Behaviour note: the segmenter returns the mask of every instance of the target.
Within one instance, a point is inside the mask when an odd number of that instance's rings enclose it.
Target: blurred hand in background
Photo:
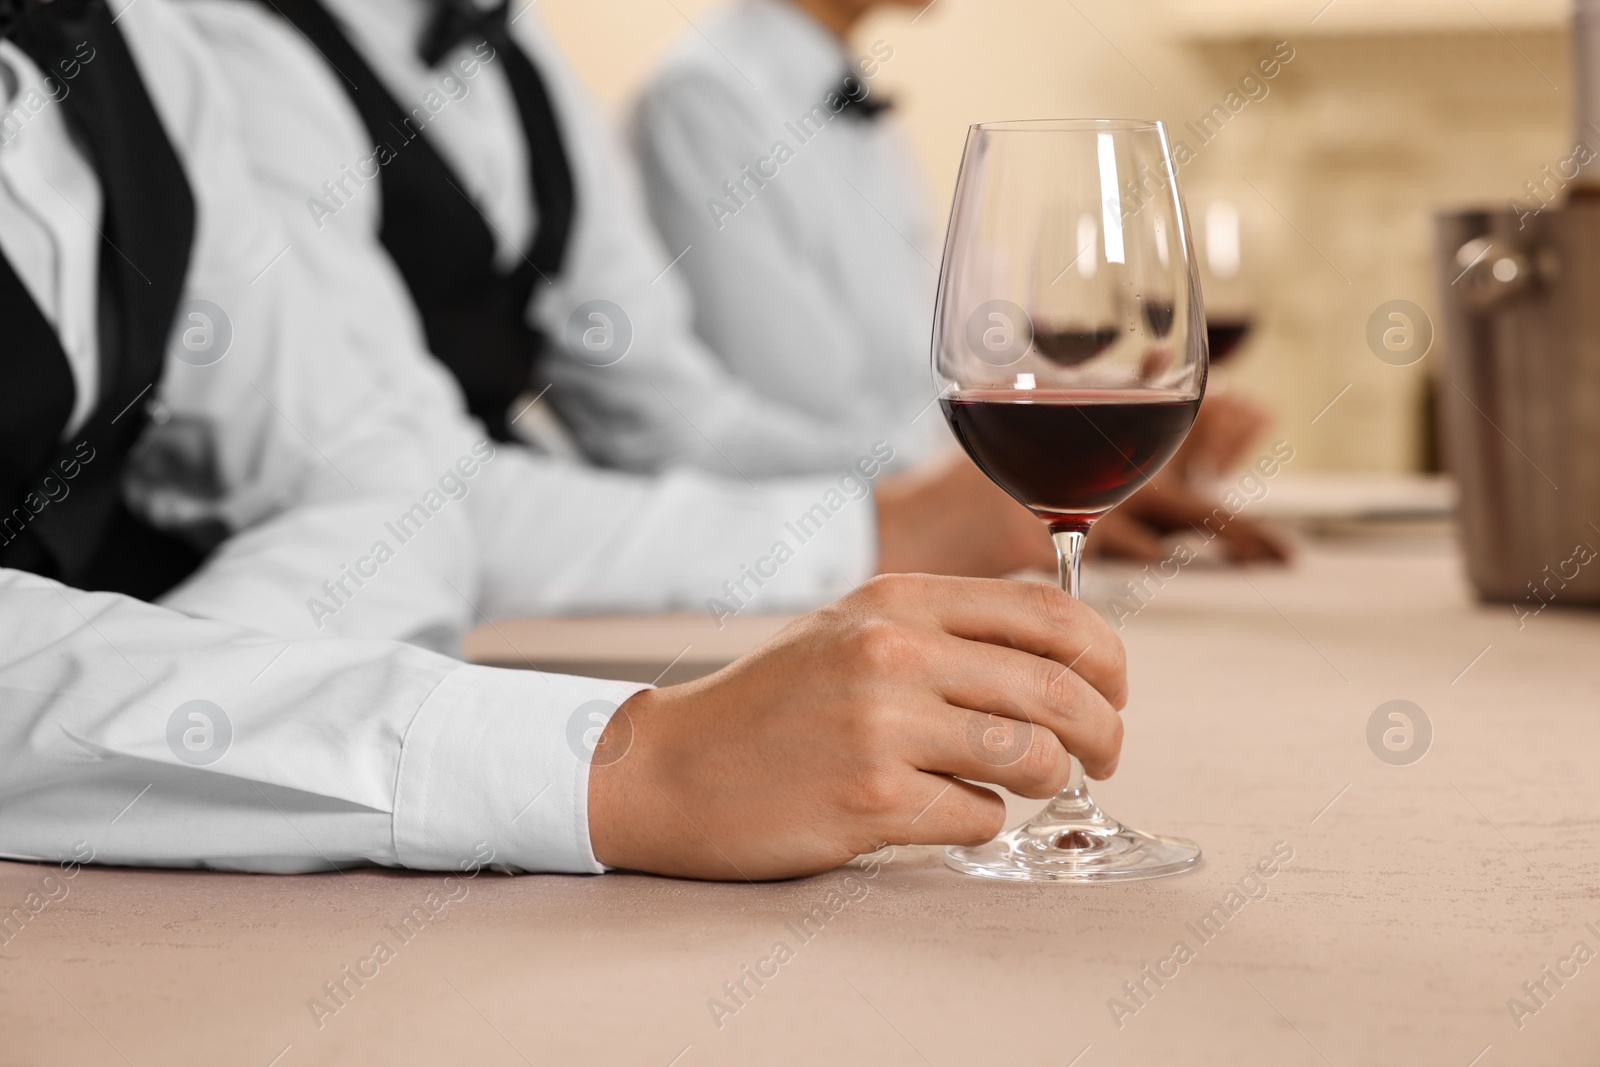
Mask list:
[[[1286,562],[1290,554],[1287,542],[1267,525],[1222,509],[1208,488],[1240,467],[1263,438],[1272,421],[1269,413],[1257,403],[1232,393],[1208,393],[1185,443],[1157,477],[1093,526],[1088,543],[1089,552],[1102,557],[1154,563],[1170,553],[1161,542],[1166,536],[1191,531],[1220,540],[1228,559],[1239,563]]]

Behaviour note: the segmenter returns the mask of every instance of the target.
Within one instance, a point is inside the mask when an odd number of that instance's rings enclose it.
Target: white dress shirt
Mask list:
[[[787,521],[834,485],[830,479],[738,493],[700,474],[650,481],[542,462],[519,448],[491,449],[418,341],[404,305],[380,289],[327,287],[253,182],[239,137],[242,119],[206,45],[166,0],[136,0],[113,8],[193,190],[197,223],[184,298],[211,301],[231,323],[232,345],[215,363],[169,358],[140,454],[163,454],[166,464],[130,471],[129,494],[156,520],[221,519],[238,532],[158,605],[80,591],[22,572],[0,569],[0,855],[48,860],[92,853],[101,862],[292,871],[363,862],[452,869],[493,851],[500,863],[531,870],[598,871],[586,833],[587,765],[580,740],[640,685],[470,666],[393,638],[441,640],[488,613],[702,605],[745,560],[769,551]],[[67,283],[98,255],[96,178],[51,103],[0,148],[0,248],[64,339],[92,337],[93,309]],[[845,508],[766,585],[774,607],[814,600],[863,575],[869,554],[850,555],[872,530],[867,505]],[[200,492],[171,462],[186,455],[216,472],[214,491]],[[0,59],[28,86],[41,75],[15,48],[0,46]],[[68,357],[83,392],[94,343]],[[69,213],[49,208],[46,192],[69,203]],[[181,351],[182,313],[168,353]]]
[[[804,409],[735,380],[694,336],[680,272],[701,250],[662,247],[648,221],[633,175],[599,111],[530,8],[514,15],[511,30],[538,66],[548,88],[574,176],[576,208],[566,262],[552,284],[538,284],[530,319],[554,341],[535,374],[552,385],[547,398],[587,455],[605,465],[646,473],[687,465],[735,479],[844,470],[869,451],[878,428],[858,419],[853,397],[842,389],[832,410]],[[313,218],[307,202],[324,196],[322,184],[372,156],[374,147],[338,79],[305,38],[250,0],[198,0],[192,12],[201,31],[215,46],[246,110],[249,145],[265,180],[282,198],[293,226],[319,238],[336,229],[360,240],[375,241],[381,219],[381,178],[365,186],[329,217]],[[501,265],[516,264],[537,225],[527,162],[527,146],[502,63],[482,62],[470,77],[459,74],[459,63],[474,56],[482,42],[465,42],[431,69],[417,56],[417,44],[434,9],[428,0],[325,0],[328,8],[395,98],[408,111],[432,99],[437,105],[422,134],[461,178],[464,189],[495,233]],[[592,300],[606,300],[622,308],[634,332],[631,348],[621,360],[598,366],[572,353],[565,342],[571,318]],[[290,48],[323,64],[311,92],[291,80]],[[336,242],[314,242],[332,275],[350,273]]]
[[[877,41],[859,64],[821,24],[786,0],[740,0],[696,22],[643,87],[632,112],[631,137],[653,219],[669,247],[695,246],[680,267],[692,293],[695,330],[740,378],[768,396],[781,396],[813,412],[826,412],[843,391],[869,404],[868,417],[907,459],[950,441],[933,400],[929,350],[940,254],[907,140],[891,114],[870,121],[832,112],[825,102],[849,72],[874,94],[874,78],[893,57],[892,45]],[[829,120],[800,123],[819,104]]]

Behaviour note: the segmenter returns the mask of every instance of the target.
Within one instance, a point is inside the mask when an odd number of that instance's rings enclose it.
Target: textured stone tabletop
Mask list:
[[[0,863],[0,908],[48,900],[0,935],[0,1064],[306,1064],[403,1063],[700,1065],[705,1064],[1068,1064],[1575,1065],[1600,1061],[1600,616],[1549,608],[1519,624],[1510,607],[1473,605],[1443,541],[1311,546],[1292,570],[1236,572],[1191,568],[1136,601],[1125,598],[1130,572],[1097,571],[1086,594],[1102,610],[1120,593],[1135,686],[1121,771],[1095,791],[1108,810],[1141,828],[1193,836],[1207,851],[1199,871],[1163,881],[1095,887],[996,885],[948,872],[933,849],[907,849],[816,878],[771,885],[706,885],[620,874],[595,878],[482,875],[470,880],[368,870],[296,878],[85,869],[63,882],[54,868]],[[499,636],[535,663],[618,660],[616,630],[589,621],[585,641],[537,640],[549,626]],[[1413,703],[1409,729],[1384,713],[1369,743],[1373,712],[1394,699]],[[693,638],[658,633],[659,670]]]

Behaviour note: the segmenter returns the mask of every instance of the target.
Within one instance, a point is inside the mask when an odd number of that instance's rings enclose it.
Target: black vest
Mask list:
[[[533,364],[545,346],[545,337],[527,322],[534,285],[551,280],[561,269],[573,221],[575,191],[558,124],[543,81],[527,55],[509,39],[503,17],[466,17],[467,29],[494,46],[492,64],[501,64],[513,94],[529,152],[531,179],[538,214],[536,238],[514,271],[505,274],[494,265],[495,234],[450,167],[421,132],[431,117],[420,101],[413,113],[395,99],[331,14],[318,0],[265,0],[308,39],[337,72],[372,141],[382,194],[381,239],[404,279],[422,319],[431,351],[450,369],[462,387],[470,409],[498,440],[509,440],[508,408],[529,385]],[[441,0],[440,22],[460,13],[471,0]]]
[[[64,116],[82,142],[103,193],[98,285],[99,390],[87,422],[69,438],[64,437],[77,389],[65,354],[53,328],[4,256],[0,254],[0,328],[7,334],[0,348],[0,565],[52,577],[82,589],[118,591],[151,600],[197,568],[202,556],[184,542],[150,527],[124,505],[120,486],[129,453],[148,422],[147,407],[162,376],[166,345],[186,276],[194,227],[194,204],[186,178],[130,53],[103,0],[58,0],[25,4],[7,34],[54,82]]]

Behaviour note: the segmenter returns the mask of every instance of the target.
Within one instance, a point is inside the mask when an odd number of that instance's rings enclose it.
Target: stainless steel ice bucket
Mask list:
[[[1581,202],[1540,212],[1486,211],[1445,214],[1437,220],[1437,262],[1443,367],[1439,387],[1444,459],[1460,485],[1460,520],[1470,580],[1482,597],[1540,611],[1543,605],[1600,605],[1600,400],[1600,203]]]

